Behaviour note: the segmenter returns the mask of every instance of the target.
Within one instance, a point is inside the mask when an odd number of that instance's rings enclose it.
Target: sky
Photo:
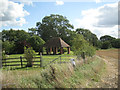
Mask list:
[[[110,2],[110,0],[105,2],[106,1],[98,0],[88,1],[74,0],[74,2],[69,0],[52,0],[47,1],[47,0],[43,2],[43,0],[39,0],[35,1],[31,0],[32,1],[20,0],[0,0],[0,31],[4,30],[3,29],[7,30],[11,29],[20,30],[24,29],[22,30],[28,31],[28,28],[36,27],[36,22],[41,22],[44,17],[46,16],[50,16],[50,14],[59,14],[64,16],[67,17],[67,18],[74,27],[74,30],[78,28],[82,28],[89,29],[92,33],[96,34],[98,38],[99,38],[104,35],[110,35],[114,37],[118,38],[118,3],[119,2],[115,1]]]

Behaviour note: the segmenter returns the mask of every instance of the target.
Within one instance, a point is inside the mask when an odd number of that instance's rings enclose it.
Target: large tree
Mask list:
[[[81,28],[77,28],[79,29],[76,29],[77,34],[80,34],[84,36],[84,39],[88,41],[88,43],[89,41],[91,45],[92,44],[94,46],[98,46],[98,40],[97,36],[90,31],[91,30]]]
[[[117,39],[109,35],[103,35],[105,36],[101,36],[100,39],[102,42],[109,41],[111,42],[112,40]]]
[[[43,40],[47,41],[48,40],[52,37],[60,37],[64,40],[67,36],[67,30],[69,30],[73,29],[73,25],[70,24],[68,19],[65,17],[61,15],[55,14],[57,15],[52,14],[49,16],[45,16],[42,20],[42,22],[37,22],[36,25],[38,28],[38,32],[40,36],[41,36]]]
[[[9,54],[14,53],[23,53],[24,52],[24,48],[25,42],[29,39],[27,38],[31,38],[30,37],[29,33],[28,33],[23,30],[16,30],[10,29],[12,30],[3,30],[2,33],[2,37],[3,45],[6,46],[2,48],[9,48],[9,45],[13,45],[14,43],[14,49],[13,47],[14,50],[7,49],[5,50],[10,50]],[[8,46],[7,44],[8,42]]]

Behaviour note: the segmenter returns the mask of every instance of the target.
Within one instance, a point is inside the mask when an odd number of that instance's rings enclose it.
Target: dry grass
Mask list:
[[[77,65],[75,69],[73,68],[71,64],[65,64],[57,65],[59,64],[54,64],[49,67],[45,69],[41,69],[25,70],[11,70],[7,71],[7,70],[2,71],[3,73],[2,72],[3,81],[2,79],[3,87],[6,88],[66,88],[89,87],[93,87],[94,84],[92,83],[98,82],[99,78],[99,76],[98,76],[101,71],[101,69],[104,68],[100,66],[104,66],[102,61],[97,59],[97,58],[94,57],[85,64],[82,64],[80,61],[76,62]],[[87,84],[88,82],[89,80],[89,85]]]
[[[108,59],[109,58],[118,59],[118,56],[119,52],[118,52],[120,49],[110,49],[106,50],[100,50],[96,51],[96,55],[97,55],[106,59],[107,58]]]

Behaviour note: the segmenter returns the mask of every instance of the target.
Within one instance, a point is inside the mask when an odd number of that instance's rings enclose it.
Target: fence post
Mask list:
[[[60,57],[60,65],[61,63],[61,55]]]
[[[41,68],[43,63],[42,62],[42,53],[40,53],[40,66]]]
[[[23,67],[22,60],[22,56],[20,56],[21,65],[21,69]]]

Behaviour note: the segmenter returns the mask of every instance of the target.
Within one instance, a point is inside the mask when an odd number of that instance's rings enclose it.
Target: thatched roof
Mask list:
[[[50,47],[71,47],[59,37],[54,37],[52,38],[45,43],[44,46],[49,48]]]

